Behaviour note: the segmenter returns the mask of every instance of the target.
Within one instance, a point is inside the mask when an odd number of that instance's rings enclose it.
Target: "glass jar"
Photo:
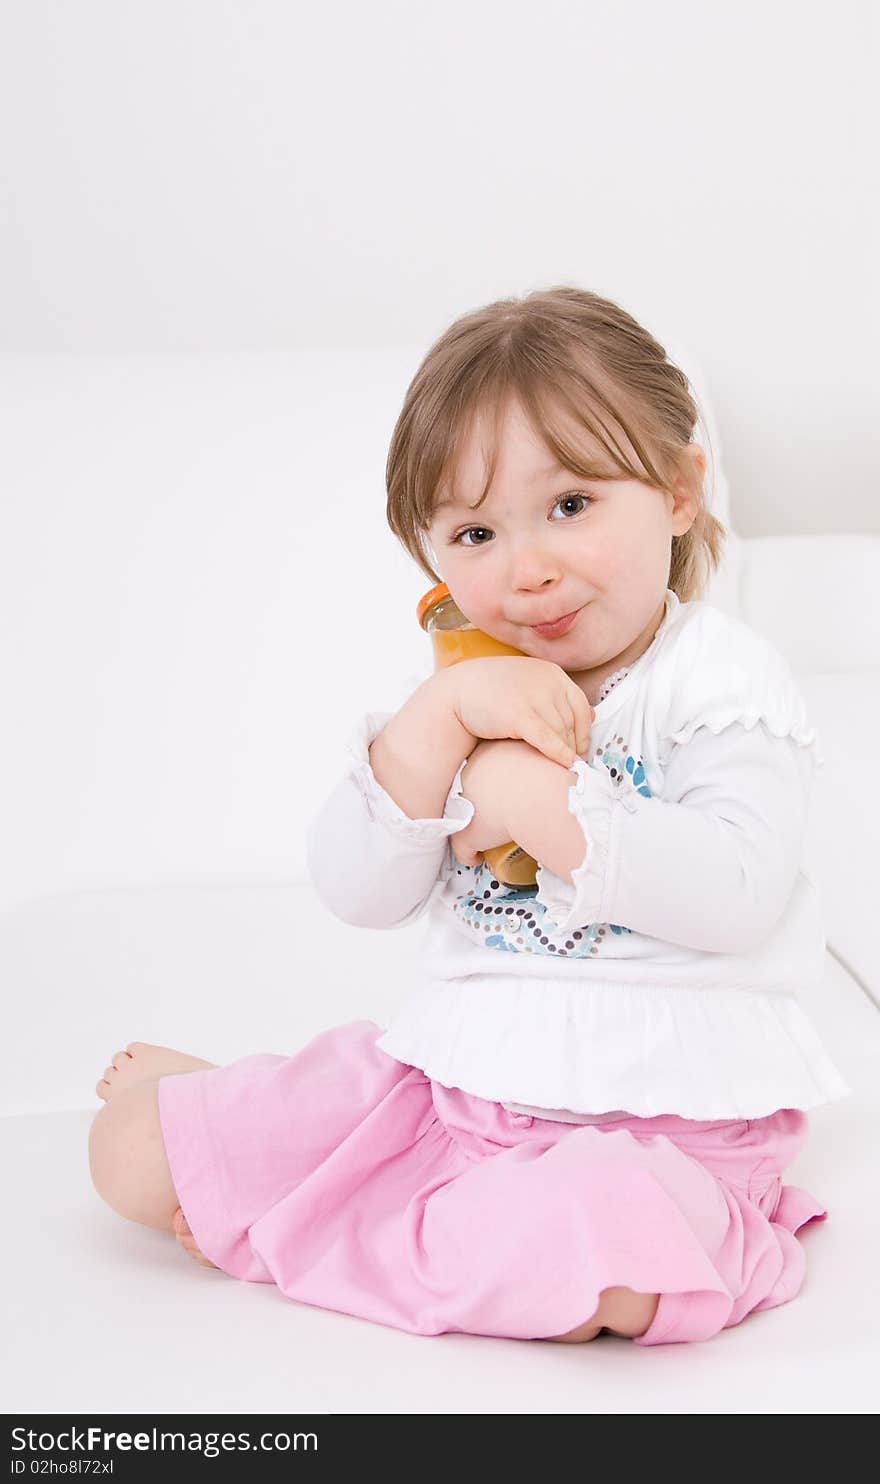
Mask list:
[[[455,603],[446,584],[442,582],[423,595],[417,606],[417,615],[420,625],[430,635],[434,656],[434,667],[437,671],[467,659],[499,655],[524,656],[522,651],[495,639],[470,623]],[[514,842],[506,842],[483,852],[483,860],[497,881],[516,887],[536,885],[538,862]]]

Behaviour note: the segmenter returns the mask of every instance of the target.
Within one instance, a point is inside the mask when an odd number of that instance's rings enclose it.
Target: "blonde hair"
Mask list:
[[[686,377],[653,336],[615,303],[574,286],[561,286],[491,303],[458,318],[430,348],[409,385],[391,440],[386,464],[387,520],[392,531],[434,585],[442,580],[431,564],[427,533],[438,500],[454,483],[458,453],[477,413],[494,412],[494,441],[479,505],[486,499],[496,466],[500,421],[511,394],[517,395],[537,432],[563,466],[587,480],[634,478],[671,493],[684,472],[682,451],[690,444],[701,412]],[[701,479],[697,515],[687,533],[672,538],[669,584],[682,602],[701,597],[721,560],[726,529],[709,511]],[[562,410],[603,449],[608,459],[590,458],[558,416]]]

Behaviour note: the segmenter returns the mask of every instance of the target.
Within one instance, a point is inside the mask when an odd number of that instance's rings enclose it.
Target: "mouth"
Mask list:
[[[569,631],[580,611],[580,609],[563,616],[552,623],[533,625],[529,626],[533,632],[541,637],[551,638],[560,636]]]

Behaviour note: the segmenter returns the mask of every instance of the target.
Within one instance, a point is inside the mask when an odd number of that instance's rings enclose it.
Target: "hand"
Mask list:
[[[457,719],[472,736],[487,740],[502,739],[523,740],[554,762],[570,768],[576,756],[588,754],[594,710],[579,686],[556,663],[528,656],[489,656],[465,660],[440,672],[436,679],[448,689]]]
[[[511,783],[511,761],[524,745],[505,740],[480,740],[470,755],[461,777],[462,793],[475,807],[474,817],[465,829],[449,836],[454,857],[463,865],[478,865],[483,851],[508,842],[511,838],[507,822]]]

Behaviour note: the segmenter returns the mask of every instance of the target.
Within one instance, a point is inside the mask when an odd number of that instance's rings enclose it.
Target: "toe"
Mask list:
[[[216,1265],[203,1254],[199,1248],[183,1213],[182,1208],[178,1207],[173,1216],[172,1223],[175,1235],[179,1244],[186,1252],[203,1266],[216,1269]]]
[[[127,1061],[132,1059],[128,1051],[117,1051],[113,1057],[113,1065],[118,1071]]]

